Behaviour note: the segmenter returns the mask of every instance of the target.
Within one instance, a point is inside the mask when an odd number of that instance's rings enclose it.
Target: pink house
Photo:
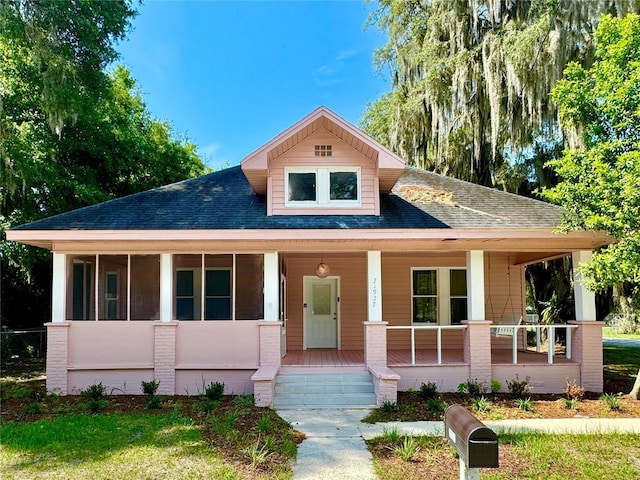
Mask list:
[[[195,394],[209,381],[224,381],[228,393],[253,392],[259,406],[371,405],[396,398],[397,391],[420,387],[421,383],[436,382],[440,391],[451,391],[467,379],[485,383],[529,377],[535,392],[560,392],[568,379],[577,379],[587,390],[602,391],[601,321],[597,323],[594,296],[575,278],[576,319],[565,326],[526,325],[524,266],[567,255],[578,265],[609,239],[597,232],[554,233],[562,212],[555,206],[405,166],[405,161],[326,108],[320,107],[233,167],[207,175],[37,221],[8,231],[7,238],[53,251],[52,320],[48,323],[47,388],[64,395],[98,382],[131,394],[139,394],[141,380],[160,380],[160,394]],[[553,338],[566,335],[566,347],[558,348]],[[536,333],[542,331],[548,340],[535,344]]]

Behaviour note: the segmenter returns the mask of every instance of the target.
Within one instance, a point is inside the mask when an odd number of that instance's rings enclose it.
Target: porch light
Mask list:
[[[330,273],[330,269],[328,265],[322,261],[322,257],[321,255],[321,260],[319,264],[316,267],[315,272],[316,276],[320,278],[324,278],[328,276]]]

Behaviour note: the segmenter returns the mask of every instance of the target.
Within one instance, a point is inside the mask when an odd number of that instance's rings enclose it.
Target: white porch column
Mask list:
[[[572,255],[574,286],[576,321],[596,321],[596,312],[595,293],[587,289],[581,274],[577,270],[580,264],[589,261],[592,256],[592,251],[574,251]]]
[[[471,250],[466,253],[467,276],[468,320],[485,320],[485,300],[484,277],[484,252],[481,250]]]
[[[160,322],[170,322],[172,318],[173,280],[172,263],[172,254],[160,254]]]
[[[57,253],[53,252],[53,267],[52,300],[52,316],[51,321],[54,323],[60,323],[65,321],[66,311],[66,291],[67,277],[66,273],[67,267],[66,263],[67,259],[65,254]]]
[[[280,280],[278,260],[278,252],[271,252],[269,253],[264,253],[264,287],[263,291],[264,299],[264,320],[269,321],[279,321],[279,288]]]
[[[381,273],[381,251],[367,251],[367,274],[368,296],[368,321],[382,321],[382,296]]]

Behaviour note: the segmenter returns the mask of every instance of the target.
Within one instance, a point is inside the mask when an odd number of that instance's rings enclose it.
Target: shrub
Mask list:
[[[264,414],[263,415],[257,422],[257,425],[260,432],[265,433],[270,429],[271,425],[271,421],[268,415]]]
[[[491,383],[491,393],[497,393],[501,391],[502,390],[502,386],[499,380],[492,380]]]
[[[242,409],[247,408],[252,408],[255,404],[254,394],[242,394],[236,396],[233,400],[233,404],[237,407]]]
[[[575,410],[577,407],[579,400],[579,399],[575,397],[573,398],[562,398],[561,400],[565,408],[568,409]]]
[[[533,402],[531,398],[529,397],[525,399],[523,398],[519,398],[515,400],[515,403],[517,407],[524,411],[531,411],[533,406]]]
[[[426,383],[422,383],[420,387],[420,395],[424,401],[431,399],[435,397],[437,393],[437,384],[434,382],[430,382]]]
[[[261,448],[257,442],[249,447],[245,449],[245,453],[249,456],[250,460],[252,466],[257,466],[265,462],[269,454],[269,452],[265,445],[261,446]]]
[[[472,403],[476,411],[481,413],[485,413],[490,410],[490,402],[483,396],[479,397],[475,397],[472,399]]]
[[[476,379],[474,380],[469,380],[466,382],[459,384],[458,389],[457,388],[458,393],[465,393],[473,397],[478,397],[485,393],[485,387]]]
[[[104,398],[106,394],[106,389],[101,382],[100,383],[91,385],[85,389],[79,391],[80,395],[85,399],[85,403],[87,408],[90,413],[97,413],[104,409],[106,405],[106,399]]]
[[[152,396],[156,395],[158,387],[159,387],[159,381],[153,380],[147,382],[143,381],[141,383],[141,389],[144,395],[151,396]]]
[[[432,413],[436,414],[444,412],[449,405],[445,402],[435,397],[427,400],[426,402],[428,410]]]
[[[398,406],[396,402],[388,400],[385,400],[380,408],[383,412],[388,413],[396,412],[398,410]]]
[[[516,378],[511,381],[507,381],[507,386],[510,392],[514,398],[519,399],[523,399],[531,393],[531,388],[529,382],[531,378],[527,376],[524,380],[520,381],[518,376],[516,373]]]
[[[565,395],[569,399],[575,399],[579,400],[583,397],[585,392],[583,387],[577,384],[577,382],[575,379],[570,382],[567,378],[566,382],[566,386],[564,390]]]
[[[386,428],[383,428],[383,433],[382,435],[383,439],[390,443],[394,445],[400,440],[401,436],[398,431],[397,427],[394,426],[391,430],[387,430]]]
[[[212,382],[204,388],[204,396],[210,400],[221,400],[224,392],[224,382]]]
[[[619,397],[619,396],[607,393],[604,394],[599,398],[606,403],[609,409],[613,411],[617,411],[621,409],[621,403]]]
[[[420,448],[419,446],[413,437],[409,436],[404,438],[403,442],[393,448],[394,453],[400,457],[403,461],[407,462],[411,461],[413,457],[417,454]]]
[[[160,396],[156,395],[151,395],[149,398],[145,407],[146,410],[159,409],[162,407],[162,399]]]
[[[204,414],[210,414],[213,410],[217,408],[221,405],[221,401],[217,400],[204,399],[201,403],[201,408]]]

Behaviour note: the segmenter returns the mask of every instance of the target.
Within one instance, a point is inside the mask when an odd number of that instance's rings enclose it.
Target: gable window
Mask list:
[[[413,268],[412,273],[412,323],[417,324],[458,324],[467,318],[467,296],[466,269],[442,268]]]
[[[328,157],[332,156],[332,146],[330,145],[315,145],[315,150],[314,148],[315,156]]]
[[[286,195],[285,206],[324,207],[339,207],[360,206],[361,174],[359,167],[319,167],[315,168],[285,168]]]

